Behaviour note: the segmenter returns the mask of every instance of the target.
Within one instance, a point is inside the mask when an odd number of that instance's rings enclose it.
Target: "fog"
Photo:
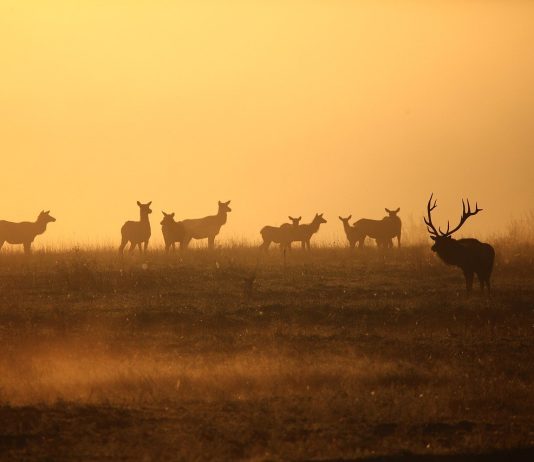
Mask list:
[[[41,209],[50,210],[58,222],[51,224],[43,242],[118,242],[122,222],[139,217],[136,201],[153,201],[152,227],[159,240],[160,211],[175,212],[178,219],[215,214],[218,200],[232,200],[233,211],[220,237],[257,239],[262,225],[287,222],[287,215],[302,215],[304,223],[321,211],[329,221],[319,235],[327,240],[341,232],[338,214],[381,219],[385,208],[401,207],[400,217],[420,219],[431,191],[438,197],[437,221],[455,223],[461,211],[461,196],[477,201],[484,211],[466,225],[465,231],[487,235],[503,230],[512,218],[532,210],[534,153],[534,27],[534,3],[523,1],[348,2],[344,1],[137,1],[2,1],[0,5],[0,150],[2,161],[1,219],[34,220]]]

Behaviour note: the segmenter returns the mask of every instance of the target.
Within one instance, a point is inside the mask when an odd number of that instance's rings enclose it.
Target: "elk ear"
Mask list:
[[[385,210],[387,213],[391,213],[391,211],[387,208],[385,208]]]
[[[294,220],[294,218],[290,216],[287,217],[292,221]]]
[[[396,209],[395,213],[398,213],[400,211],[400,207]]]
[[[350,220],[352,217],[352,215],[348,215],[350,216],[346,219]]]
[[[49,210],[45,212],[44,213],[48,215],[50,212],[50,210]]]
[[[302,216],[299,216],[298,218],[299,222],[302,218]]]
[[[164,216],[168,216],[167,215],[163,210],[162,213]]]
[[[340,216],[337,217],[342,221],[343,221],[343,218]]]
[[[230,200],[225,203],[227,205],[229,205],[231,201],[231,200]]]
[[[152,201],[151,201],[147,203],[147,206],[150,206],[152,203]]]
[[[170,215],[173,219],[175,215],[175,214],[173,211]]]
[[[220,206],[223,204],[219,199],[218,204]]]
[[[140,206],[141,206],[141,205],[140,201],[137,201],[137,205]]]

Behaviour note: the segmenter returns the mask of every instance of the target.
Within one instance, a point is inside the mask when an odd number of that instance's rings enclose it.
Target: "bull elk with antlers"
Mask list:
[[[462,269],[465,277],[467,291],[470,292],[472,288],[474,275],[476,273],[480,283],[481,290],[486,286],[489,293],[490,290],[490,277],[492,272],[495,254],[494,248],[489,244],[480,242],[476,239],[472,238],[455,239],[450,236],[454,233],[459,230],[469,217],[473,216],[483,210],[478,208],[478,204],[475,205],[475,209],[473,212],[468,199],[467,202],[467,209],[464,201],[462,199],[463,211],[459,224],[451,231],[449,221],[446,232],[442,232],[440,228],[436,229],[432,222],[431,213],[437,206],[437,200],[432,204],[433,193],[427,203],[427,216],[424,220],[434,244],[431,248],[446,264],[456,266]]]

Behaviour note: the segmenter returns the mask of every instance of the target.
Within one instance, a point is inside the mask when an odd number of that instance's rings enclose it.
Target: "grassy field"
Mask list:
[[[461,271],[444,266],[425,245],[384,252],[372,248],[352,253],[343,248],[319,248],[307,254],[295,249],[284,261],[276,250],[264,257],[253,248],[241,247],[191,251],[170,256],[154,251],[143,257],[117,257],[115,250],[72,251],[35,253],[29,260],[19,253],[0,253],[0,459],[45,460],[354,460],[472,460],[472,454],[483,454],[480,460],[531,459],[534,455],[534,246],[499,247],[491,298],[476,292],[467,298]]]

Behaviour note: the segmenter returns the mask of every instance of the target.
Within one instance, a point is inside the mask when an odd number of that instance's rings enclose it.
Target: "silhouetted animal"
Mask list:
[[[271,243],[272,242],[280,244],[280,250],[290,249],[293,238],[296,237],[295,231],[298,227],[302,217],[295,218],[288,216],[292,223],[285,223],[278,227],[272,226],[266,226],[262,228],[260,233],[264,242],[260,245],[260,249],[267,251]]]
[[[26,254],[31,254],[31,245],[37,235],[43,234],[45,231],[48,223],[57,221],[54,217],[50,216],[50,211],[41,211],[36,221],[34,222],[20,222],[18,223],[0,220],[0,250],[5,242],[12,244],[22,244]]]
[[[481,291],[485,284],[489,293],[490,289],[490,277],[492,272],[495,254],[493,247],[487,243],[483,243],[474,238],[455,239],[450,236],[459,230],[468,218],[478,213],[483,210],[478,208],[478,204],[475,205],[475,210],[471,211],[469,200],[467,200],[467,211],[464,200],[462,200],[463,209],[459,225],[451,231],[450,226],[448,221],[447,231],[443,232],[432,224],[431,213],[437,206],[437,201],[431,204],[433,193],[427,203],[427,216],[424,220],[434,244],[431,249],[448,265],[458,266],[463,271],[466,282],[466,288],[469,293],[472,289],[474,274],[476,273],[480,283]]]
[[[378,247],[392,247],[392,238],[397,236],[399,248],[400,246],[400,232],[401,224],[400,219],[396,215],[400,209],[394,211],[386,210],[390,215],[380,220],[376,220],[363,218],[355,222],[353,226],[356,230],[355,235],[359,248],[363,248],[365,239],[367,236],[376,240]]]
[[[221,227],[227,222],[227,213],[232,211],[229,205],[231,201],[224,202],[218,201],[218,213],[215,215],[197,219],[188,219],[181,221],[184,231],[184,236],[181,242],[180,248],[187,248],[191,239],[208,239],[208,248],[213,250],[215,237],[219,234]]]
[[[397,215],[400,210],[400,207],[393,211],[386,208],[384,209],[389,215],[383,218],[384,225],[386,229],[385,234],[389,233],[390,237],[386,237],[386,245],[389,247],[393,247],[392,238],[396,237],[398,242],[398,247],[401,248],[401,235],[402,223],[400,217]]]
[[[167,253],[172,245],[173,250],[175,250],[175,242],[181,242],[184,238],[184,228],[182,222],[176,222],[174,219],[175,213],[166,214],[163,210],[162,212],[164,216],[160,223],[162,227],[162,232],[165,244],[165,250]]]
[[[320,224],[328,222],[323,218],[323,213],[319,214],[316,214],[313,220],[309,224],[298,225],[294,231],[294,236],[292,241],[301,242],[302,249],[306,249],[310,250],[310,241],[312,236],[319,230]]]
[[[349,220],[353,217],[350,214],[348,217],[344,218],[339,215],[339,219],[342,221],[344,230],[351,249],[354,249],[356,242],[358,242],[361,237],[358,232],[357,228],[349,224]]]
[[[121,231],[122,240],[118,251],[122,254],[127,243],[130,242],[129,250],[131,254],[134,250],[137,245],[140,252],[146,252],[151,233],[151,229],[148,215],[153,212],[150,208],[152,201],[145,204],[143,204],[138,201],[136,202],[140,209],[140,221],[128,221],[122,226]],[[142,243],[144,244],[144,249],[140,248]]]

